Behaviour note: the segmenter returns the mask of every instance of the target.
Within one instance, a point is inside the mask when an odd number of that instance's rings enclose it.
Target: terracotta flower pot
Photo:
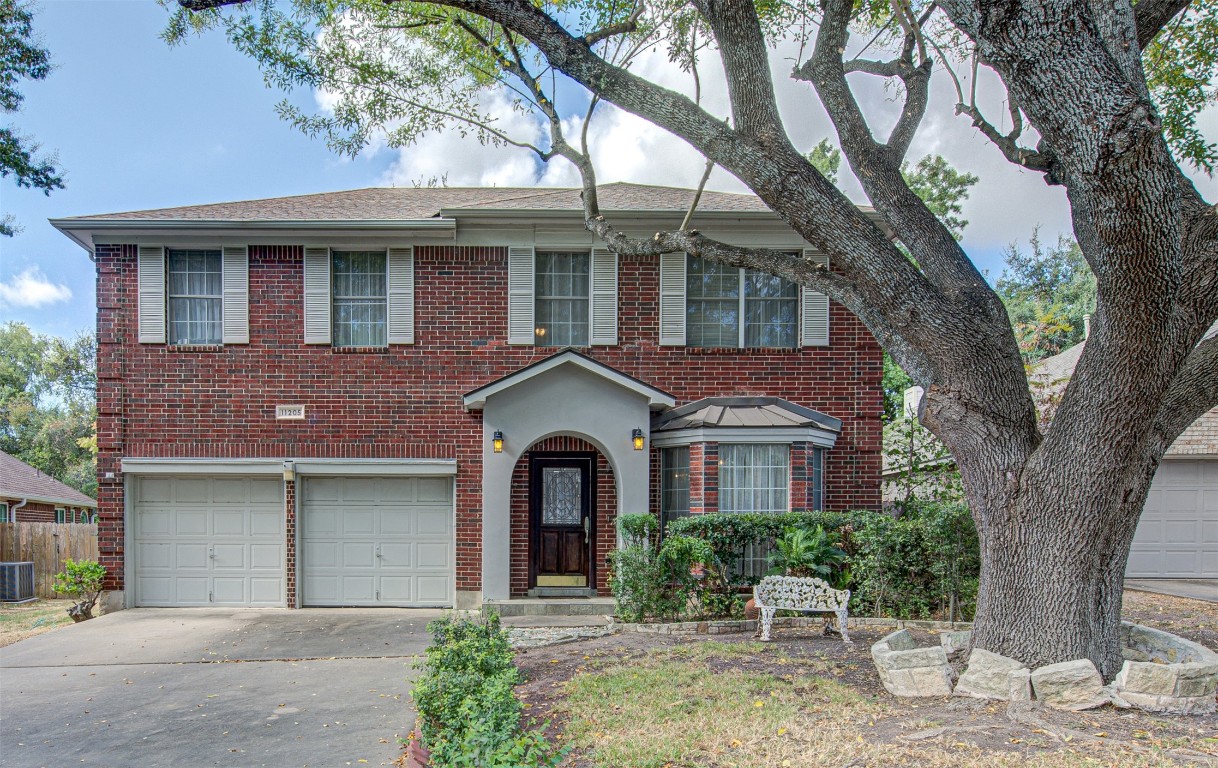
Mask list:
[[[756,606],[755,599],[751,598],[745,603],[744,612],[745,619],[751,621],[759,619],[759,610]]]

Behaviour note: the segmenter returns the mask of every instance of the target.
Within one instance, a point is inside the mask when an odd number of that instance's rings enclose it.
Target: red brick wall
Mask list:
[[[616,545],[616,517],[618,506],[615,477],[608,461],[591,443],[572,437],[553,437],[537,442],[525,452],[514,467],[511,484],[511,524],[510,593],[512,597],[525,596],[529,588],[529,565],[532,554],[531,550],[529,502],[530,494],[529,460],[533,451],[564,452],[596,452],[595,516],[596,536],[593,559],[598,595],[610,596],[605,558]]]
[[[416,344],[377,352],[345,353],[302,343],[302,251],[297,245],[250,247],[250,345],[186,349],[138,344],[136,248],[127,245],[97,247],[99,376],[98,406],[100,545],[111,588],[122,588],[123,508],[121,457],[396,457],[457,459],[457,590],[476,590],[481,585],[481,412],[464,412],[461,395],[553,353],[554,349],[506,345],[506,248],[423,246],[415,249]],[[843,432],[826,463],[826,507],[831,508],[879,507],[881,377],[880,347],[857,319],[835,303],[831,309],[831,346],[794,351],[676,348],[658,346],[658,267],[654,259],[628,258],[620,259],[620,345],[586,350],[594,358],[673,394],[680,404],[711,395],[767,395],[783,397],[844,420]],[[308,418],[299,422],[275,421],[274,405],[305,403]]]
[[[56,518],[55,513],[56,508],[63,508],[68,511],[67,523],[89,523],[93,510],[81,507],[74,507],[34,501],[29,501],[19,509],[13,510],[23,500],[19,498],[0,498],[0,502],[8,503],[9,507],[8,521],[25,522],[55,522]]]

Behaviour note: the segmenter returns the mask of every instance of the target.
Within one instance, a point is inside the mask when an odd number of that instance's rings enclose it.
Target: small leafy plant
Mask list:
[[[80,599],[66,611],[75,622],[79,622],[94,618],[92,613],[101,593],[106,572],[105,567],[92,560],[74,561],[70,558],[65,561],[65,570],[55,576],[53,589],[57,593]]]
[[[770,556],[771,574],[805,577],[829,578],[837,568],[846,561],[847,553],[838,547],[836,538],[818,524],[813,528],[789,528],[775,542],[775,550]]]
[[[430,751],[430,764],[447,768],[554,768],[566,753],[552,748],[542,730],[524,730],[521,725],[522,705],[513,690],[520,680],[506,632],[501,628],[498,615],[492,614],[483,621],[460,620],[444,617],[428,624],[434,638],[424,659],[415,666],[423,672],[412,690],[423,746]]]

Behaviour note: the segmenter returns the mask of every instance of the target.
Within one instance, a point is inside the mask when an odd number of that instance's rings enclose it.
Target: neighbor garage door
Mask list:
[[[284,533],[282,479],[276,478],[209,477],[154,477],[139,478],[135,484],[134,527],[136,605],[146,606],[283,606],[285,601]]]
[[[1127,569],[1127,577],[1152,578],[1218,578],[1218,460],[1210,459],[1194,460],[1163,460],[1155,476],[1135,536]]]
[[[302,604],[310,606],[452,606],[454,591],[453,481],[449,478],[309,478],[304,481],[301,509],[302,575]]]

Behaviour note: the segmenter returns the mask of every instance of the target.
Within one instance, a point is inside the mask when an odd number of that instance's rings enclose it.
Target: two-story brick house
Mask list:
[[[777,278],[672,254],[655,258],[618,258],[583,230],[577,189],[377,189],[59,219],[52,224],[90,251],[96,263],[98,300],[100,543],[112,605],[369,605],[470,607],[511,597],[607,594],[605,556],[614,547],[617,514],[648,511],[667,518],[706,511],[879,508],[882,353],[874,339],[846,309]],[[752,196],[707,193],[693,225],[722,240],[819,256]],[[692,195],[688,190],[612,183],[601,189],[602,208],[629,231],[642,236],[678,225]]]

